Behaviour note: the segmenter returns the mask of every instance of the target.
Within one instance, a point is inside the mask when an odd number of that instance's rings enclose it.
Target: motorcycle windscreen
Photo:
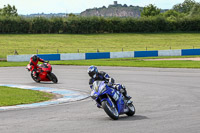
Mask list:
[[[101,94],[102,93],[107,89],[105,88],[106,84],[105,85],[104,81],[94,81],[92,89],[97,92]]]

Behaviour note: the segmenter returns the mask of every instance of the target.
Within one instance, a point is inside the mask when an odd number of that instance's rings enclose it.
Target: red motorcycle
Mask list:
[[[28,71],[31,71],[31,76],[34,81],[38,83],[41,81],[52,81],[53,83],[57,83],[58,81],[57,76],[56,78],[55,74],[52,73],[52,67],[48,62],[44,62],[46,63],[40,64],[38,65],[37,74],[37,76],[33,76],[33,72],[31,67],[29,63],[27,66]]]

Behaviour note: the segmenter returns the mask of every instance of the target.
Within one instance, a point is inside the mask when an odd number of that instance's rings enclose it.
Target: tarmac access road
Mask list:
[[[130,96],[132,96],[136,110],[135,116],[131,117],[124,115],[120,116],[119,120],[115,121],[109,118],[103,110],[96,107],[95,102],[89,98],[79,101],[34,108],[0,111],[0,132],[3,133],[88,133],[92,132],[99,133],[160,133],[198,133],[200,129],[200,69],[180,69],[158,68],[144,68],[122,67],[98,67],[99,69],[104,71],[114,78],[116,82],[123,83],[126,87]],[[90,94],[90,91],[88,83],[89,78],[87,74],[87,66],[53,66],[53,71],[59,79],[58,84],[46,83],[34,83],[29,74],[25,69],[25,67],[0,67],[0,84],[14,84],[34,86],[73,90],[84,92]]]

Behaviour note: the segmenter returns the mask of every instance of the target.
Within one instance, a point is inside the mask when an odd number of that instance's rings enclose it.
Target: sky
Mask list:
[[[24,15],[38,13],[80,13],[86,10],[87,9],[96,7],[98,8],[104,6],[108,7],[108,5],[113,4],[113,2],[114,0],[0,0],[0,8],[3,8],[3,6],[9,4],[16,7],[18,11],[18,14],[22,14]],[[123,4],[121,5],[127,4],[128,6],[132,5],[135,6],[139,6],[143,7],[149,5],[149,4],[153,4],[159,8],[164,9],[171,9],[173,6],[174,5],[178,3],[182,3],[184,0],[115,0],[117,1],[118,1],[118,4]],[[200,2],[200,0],[196,0],[196,2]]]

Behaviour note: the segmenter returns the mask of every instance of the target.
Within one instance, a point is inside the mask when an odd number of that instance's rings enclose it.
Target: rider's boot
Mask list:
[[[37,74],[36,71],[33,71],[33,75],[36,79],[37,78]]]
[[[130,100],[131,98],[131,97],[127,95],[126,87],[123,85],[122,84],[122,89],[121,87],[120,91],[124,96],[126,100]]]
[[[97,106],[98,108],[102,108],[101,107],[98,103]]]
[[[127,95],[127,92],[125,88],[124,91],[122,94],[124,95],[125,99],[129,100],[133,97]]]

